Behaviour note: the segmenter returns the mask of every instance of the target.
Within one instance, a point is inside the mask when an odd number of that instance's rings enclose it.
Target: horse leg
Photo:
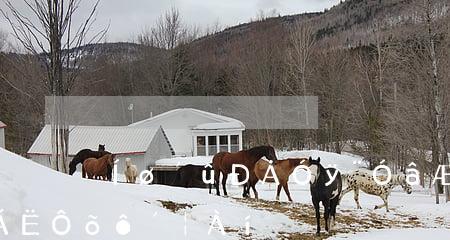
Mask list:
[[[223,174],[222,184],[224,195],[224,196],[228,196],[227,194],[226,185],[228,174]]]
[[[220,179],[220,171],[215,168],[214,171],[214,183],[216,190],[216,195],[219,196],[220,196],[220,192],[219,187],[220,181],[219,183]]]
[[[248,183],[245,183],[243,186],[243,195],[242,193],[243,198],[247,198],[251,196],[248,195],[250,195],[249,190],[250,192],[250,187]]]
[[[351,187],[347,187],[346,189],[342,191],[339,197],[339,201],[341,201],[341,200],[345,194],[346,194],[352,190],[352,188]]]
[[[313,200],[313,204],[315,209],[316,220],[317,224],[317,228],[316,235],[319,236],[320,234],[320,210],[319,201],[315,200]]]
[[[322,203],[324,207],[325,211],[324,209],[325,226],[325,230],[328,232],[329,232],[329,228],[330,220],[329,215],[330,217],[330,200],[327,199],[327,200],[322,201]]]
[[[340,199],[336,198],[332,200],[331,199],[330,208],[330,224],[329,229],[330,227],[330,231],[332,231],[335,225],[335,218],[336,212],[336,208],[339,202],[339,200]]]
[[[280,199],[280,194],[282,186],[281,184],[278,184],[277,188],[276,201],[279,201]]]
[[[283,184],[283,188],[287,196],[289,201],[292,202],[293,202],[292,197],[291,199],[290,193],[288,188],[288,184],[287,182]]]
[[[258,200],[259,198],[258,193],[256,189],[256,183],[254,184],[252,184],[251,188],[252,188],[255,196],[255,199]],[[251,189],[248,190],[249,192],[250,190]]]
[[[86,178],[86,171],[84,165],[82,167],[82,178]]]
[[[386,211],[389,212],[387,197],[388,196],[384,194],[380,196],[382,199],[384,203],[385,204],[375,206],[375,209],[380,209],[378,208],[386,207]]]
[[[354,199],[357,205],[357,209],[362,209],[362,208],[359,202],[359,188],[355,188],[354,191]]]

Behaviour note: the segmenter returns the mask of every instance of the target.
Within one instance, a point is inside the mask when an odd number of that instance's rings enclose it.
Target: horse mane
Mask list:
[[[287,160],[289,162],[289,166],[292,168],[294,168],[300,165],[303,165],[301,164],[308,166],[309,165],[309,159],[305,158],[289,158],[284,160]],[[308,163],[307,165],[305,163],[305,162]]]
[[[322,179],[327,178],[328,178],[328,176],[325,171],[327,170],[322,166],[322,164],[320,162],[316,161],[309,161],[310,165],[317,165],[318,169],[318,178],[316,182],[317,182]],[[324,180],[326,181],[330,180],[328,179]],[[324,173],[326,174],[323,174]]]
[[[268,146],[258,146],[256,147],[251,148],[245,151],[247,151],[251,156],[255,156],[259,159],[258,160],[262,157],[269,154],[269,149],[272,147]]]

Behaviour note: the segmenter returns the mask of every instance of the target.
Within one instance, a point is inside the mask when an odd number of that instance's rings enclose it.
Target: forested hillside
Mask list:
[[[442,94],[444,111],[449,117],[450,65],[450,20],[448,0],[433,1],[429,6],[421,0],[348,0],[323,12],[284,16],[262,17],[255,21],[202,35],[183,24],[180,13],[174,9],[166,13],[174,18],[161,18],[150,31],[139,34],[135,43],[106,43],[83,46],[83,69],[69,95],[196,95],[310,95],[319,97],[320,125],[319,130],[276,130],[246,131],[246,145],[269,143],[281,148],[317,148],[340,152],[346,142],[354,150],[363,155],[374,165],[382,159],[392,160],[400,168],[412,161],[423,160],[429,156],[427,151],[437,148],[436,124],[434,120],[435,78],[440,80],[438,95]],[[35,56],[11,53],[3,53],[0,57],[0,119],[7,124],[7,148],[20,153],[25,153],[43,125],[44,97],[47,93],[41,82],[45,73],[41,64]],[[449,132],[448,116],[445,122],[445,131]],[[177,31],[163,31],[172,26]],[[437,158],[433,155],[433,164],[437,164]]]

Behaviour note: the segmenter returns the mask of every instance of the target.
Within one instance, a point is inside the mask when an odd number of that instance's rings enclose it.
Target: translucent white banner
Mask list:
[[[121,126],[131,124],[175,109],[186,108],[191,108],[236,119],[244,123],[246,129],[318,129],[318,98],[314,96],[122,96],[70,96],[63,99],[65,111],[70,125],[115,126]],[[49,122],[54,97],[46,97],[46,124]]]

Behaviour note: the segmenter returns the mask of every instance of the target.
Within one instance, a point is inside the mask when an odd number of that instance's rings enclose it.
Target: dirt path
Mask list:
[[[315,212],[312,204],[294,203],[249,199],[233,198],[237,203],[245,205],[252,208],[257,209],[280,213],[290,218],[307,230],[303,232],[278,232],[277,239],[290,240],[325,239],[337,234],[349,234],[361,232],[366,232],[372,229],[409,228],[430,228],[438,226],[448,228],[440,217],[433,219],[430,223],[430,219],[421,219],[414,215],[402,213],[394,208],[387,214],[384,209],[380,210],[373,210],[339,207],[337,211],[336,224],[334,231],[328,234],[324,231],[324,221],[322,217],[322,232],[320,237],[315,236],[316,226]],[[167,201],[158,201],[166,208],[175,213],[182,209],[192,208],[196,205]],[[232,233],[242,239],[249,240],[254,238],[252,235],[248,236],[244,234],[245,229],[225,227],[225,232]],[[434,226],[429,224],[434,221]]]
[[[291,233],[279,232],[279,239],[299,240],[308,239],[325,239],[333,235],[343,233],[349,233],[364,232],[370,229],[408,228],[427,227],[426,224],[422,223],[416,216],[399,213],[394,208],[390,213],[380,210],[375,211],[371,210],[344,209],[338,208],[336,221],[336,225],[333,232],[329,235],[323,231],[320,237],[315,236],[316,223],[314,207],[310,204],[294,203],[282,203],[274,201],[268,201],[262,200],[256,201],[252,199],[235,199],[236,201],[249,206],[253,208],[273,211],[284,214],[290,218],[303,225],[308,225],[310,230],[300,233]],[[324,229],[324,224],[322,218],[322,229]]]

